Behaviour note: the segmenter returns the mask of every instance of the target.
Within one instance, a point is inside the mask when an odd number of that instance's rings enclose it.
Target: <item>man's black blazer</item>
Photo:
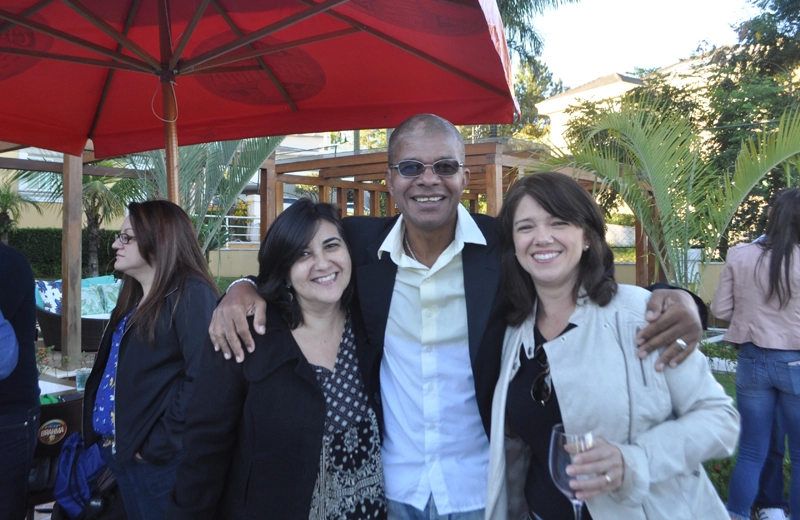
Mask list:
[[[462,254],[467,311],[469,348],[478,406],[487,435],[490,430],[492,397],[499,374],[502,345],[505,329],[504,300],[498,293],[500,270],[500,253],[495,241],[494,218],[484,215],[471,215],[487,240],[487,245],[465,244]],[[358,352],[362,373],[368,374],[368,380],[363,383],[376,404],[381,419],[379,375],[384,343],[384,338],[397,269],[387,252],[378,259],[378,250],[398,218],[350,217],[343,220],[346,236],[352,250],[353,268],[356,284],[353,312],[359,312],[364,321],[370,346]]]

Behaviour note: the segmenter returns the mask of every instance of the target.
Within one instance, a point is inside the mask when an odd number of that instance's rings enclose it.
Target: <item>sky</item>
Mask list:
[[[664,67],[690,57],[702,42],[718,46],[736,42],[736,34],[730,25],[750,18],[758,12],[745,0],[582,0],[578,3],[562,6],[534,19],[534,26],[544,38],[545,46],[541,58],[553,74],[555,80],[562,79],[565,86],[572,88],[613,73],[625,74],[633,71],[635,67],[645,68]]]

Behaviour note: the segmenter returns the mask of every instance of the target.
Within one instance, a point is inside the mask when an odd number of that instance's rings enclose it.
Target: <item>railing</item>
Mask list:
[[[231,216],[229,215],[224,217],[224,222],[222,225],[227,232],[227,240],[221,249],[223,250],[238,249],[258,249],[261,241],[260,232],[260,218],[253,216]]]

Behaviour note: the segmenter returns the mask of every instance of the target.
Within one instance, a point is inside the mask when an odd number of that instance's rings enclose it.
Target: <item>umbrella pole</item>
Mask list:
[[[167,194],[168,200],[176,204],[180,205],[177,139],[177,108],[174,89],[174,73],[169,65],[173,57],[172,41],[169,28],[169,2],[158,2],[158,11],[159,37],[161,64],[162,68],[159,75],[162,88],[163,119],[165,124],[165,151]]]
[[[176,204],[180,205],[178,160],[177,113],[176,102],[173,87],[169,80],[162,80],[162,96],[165,124],[164,128],[165,132],[165,153],[167,184],[167,196],[168,200]]]

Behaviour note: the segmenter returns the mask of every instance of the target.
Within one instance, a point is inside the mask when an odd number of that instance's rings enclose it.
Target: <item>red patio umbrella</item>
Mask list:
[[[63,337],[68,339],[67,353],[76,361],[80,356],[79,312],[80,246],[79,157],[91,138],[96,158],[166,147],[169,199],[178,202],[177,146],[202,142],[316,131],[393,127],[416,112],[434,112],[458,124],[510,122],[516,109],[505,37],[495,0],[0,0],[0,140],[65,152],[65,193],[63,250],[65,259]]]
[[[458,124],[511,122],[516,107],[503,28],[495,0],[0,0],[0,59],[0,139],[80,156],[90,138],[97,158],[167,147],[168,165],[179,140],[181,145],[249,137],[359,128],[390,128],[417,112],[434,112]]]

